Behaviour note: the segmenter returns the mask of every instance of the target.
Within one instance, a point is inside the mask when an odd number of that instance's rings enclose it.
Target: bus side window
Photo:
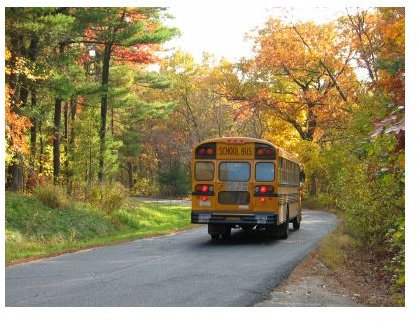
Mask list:
[[[280,158],[280,183],[284,183],[285,179],[284,159],[282,158]]]

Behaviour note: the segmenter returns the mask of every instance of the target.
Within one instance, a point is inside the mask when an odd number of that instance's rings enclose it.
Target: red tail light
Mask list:
[[[199,194],[212,194],[214,190],[213,185],[201,184],[199,184],[195,186],[195,192],[197,192]]]
[[[263,185],[259,186],[255,186],[255,193],[262,194],[273,193],[274,191],[274,187],[271,185]]]
[[[212,155],[214,152],[215,151],[211,148],[209,148],[206,150],[206,154],[208,155]]]
[[[206,154],[206,150],[204,148],[200,148],[202,149],[199,149],[198,153],[200,154],[198,155],[205,155]]]
[[[268,150],[267,148],[265,152],[267,156],[271,156],[273,153],[272,149],[270,148],[268,148]]]

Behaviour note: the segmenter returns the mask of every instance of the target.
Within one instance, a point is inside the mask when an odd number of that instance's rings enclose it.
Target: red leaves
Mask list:
[[[380,135],[384,135],[393,133],[396,135],[398,142],[396,147],[395,152],[404,149],[405,143],[405,119],[404,115],[399,112],[404,110],[404,106],[399,106],[397,113],[392,114],[380,121],[374,122],[375,129],[371,135],[372,138],[375,138]]]
[[[115,46],[113,52],[115,59],[120,60],[127,62],[139,63],[146,64],[150,64],[154,63],[158,61],[158,57],[155,56],[155,52],[159,47],[159,45],[151,44],[137,44],[128,48],[120,46]]]

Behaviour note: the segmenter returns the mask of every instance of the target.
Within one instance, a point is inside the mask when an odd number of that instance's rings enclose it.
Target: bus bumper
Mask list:
[[[272,213],[260,212],[240,214],[234,213],[227,214],[223,213],[200,211],[191,211],[191,223],[200,224],[222,224],[239,225],[243,225],[247,224],[251,225],[277,225],[277,213]]]

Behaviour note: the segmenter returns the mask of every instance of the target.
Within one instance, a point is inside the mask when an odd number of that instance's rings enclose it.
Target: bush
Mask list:
[[[69,199],[65,191],[61,187],[48,184],[43,185],[39,185],[35,188],[34,188],[32,192],[35,197],[45,205],[55,209],[67,209],[71,208],[71,204]]]
[[[302,200],[302,206],[303,208],[314,209],[323,209],[332,208],[335,206],[331,195],[323,193],[321,193],[316,196],[312,196],[308,195],[309,196],[304,196]]]
[[[185,167],[177,161],[168,169],[159,172],[159,182],[161,185],[161,191],[163,195],[174,196],[184,196],[190,193],[191,185],[190,180],[190,176]]]
[[[99,185],[93,188],[90,192],[89,199],[91,204],[101,210],[106,216],[120,209],[125,201],[127,197],[127,192],[124,186],[118,183],[113,185],[109,184],[105,184]]]
[[[145,178],[140,178],[135,184],[134,188],[133,189],[133,193],[140,196],[151,197],[159,196],[160,194],[160,188],[158,184],[152,183],[149,179]]]

